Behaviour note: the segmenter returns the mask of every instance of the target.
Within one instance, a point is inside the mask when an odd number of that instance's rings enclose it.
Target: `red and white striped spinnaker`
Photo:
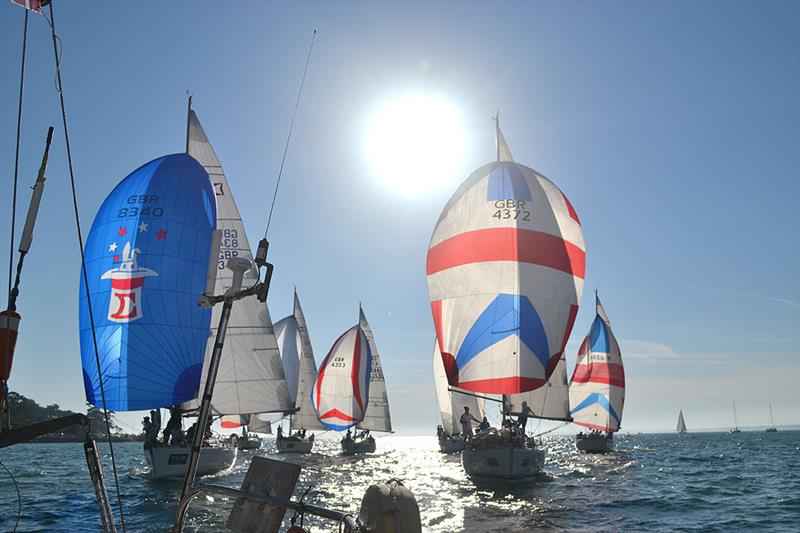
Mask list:
[[[571,413],[575,423],[600,431],[615,432],[620,429],[624,403],[625,389],[625,375],[619,345],[611,329],[609,321],[598,297],[596,297],[596,317],[588,334],[584,339],[579,350],[578,357],[570,385],[570,395]]]
[[[576,316],[584,282],[585,256],[583,233],[577,214],[565,196],[552,182],[536,171],[513,161],[498,125],[497,130],[497,161],[480,167],[456,191],[444,208],[433,233],[427,257],[427,279],[436,334],[450,385],[473,391],[494,394],[515,394],[534,390],[544,385],[561,358]]]
[[[328,428],[341,431],[353,426],[363,420],[369,399],[369,387],[371,371],[371,350],[366,336],[360,325],[355,325],[339,337],[322,363],[311,392],[311,399],[320,422]]]

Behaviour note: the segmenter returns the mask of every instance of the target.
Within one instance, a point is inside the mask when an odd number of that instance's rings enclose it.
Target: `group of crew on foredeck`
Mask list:
[[[283,428],[279,425],[277,429],[277,438],[282,439],[284,438],[289,439],[293,439],[297,440],[301,439],[305,439],[307,433],[306,429],[302,428],[298,430],[293,434],[290,432],[289,436],[287,437],[283,435]],[[313,439],[314,435],[313,432],[309,438]]]
[[[344,441],[351,441],[355,438],[360,439],[365,439],[370,437],[370,431],[365,429],[361,431],[354,435],[351,431],[351,429],[348,429],[345,436]]]
[[[459,421],[462,427],[461,434],[465,441],[471,441],[473,437],[488,434],[491,430],[491,426],[485,415],[481,421],[474,417],[467,406],[464,406],[464,412],[460,417]],[[504,418],[502,425],[502,429],[507,431],[510,436],[521,436],[524,440],[528,418],[534,414],[526,402],[522,402],[522,411],[517,416],[516,422],[511,418]],[[437,436],[441,439],[448,439],[452,436],[445,431],[440,424],[437,428]],[[472,428],[477,424],[477,432]]]
[[[594,429],[589,432],[586,433],[582,432],[578,433],[577,437],[580,438],[595,438],[604,437],[603,432],[595,429]]]
[[[145,435],[145,449],[162,446],[186,446],[192,442],[197,426],[196,422],[184,433],[182,428],[181,417],[181,411],[178,405],[170,407],[170,417],[164,429],[162,436],[162,440],[159,440],[159,434],[161,427],[161,419],[160,410],[150,410],[150,416],[144,416],[142,424]],[[210,423],[206,428],[203,444],[208,445],[211,434]]]

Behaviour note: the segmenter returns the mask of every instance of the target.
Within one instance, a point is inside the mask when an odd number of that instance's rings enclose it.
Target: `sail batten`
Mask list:
[[[571,413],[575,423],[600,431],[615,432],[620,429],[625,395],[625,376],[619,345],[611,329],[608,318],[598,297],[596,297],[596,317],[588,334],[584,339],[579,350],[578,357],[570,385],[570,395]]]
[[[238,301],[233,305],[211,406],[211,413],[219,415],[289,412],[293,409],[268,308],[252,296]],[[221,165],[194,111],[189,110],[187,152],[200,162],[210,174],[216,196],[218,216],[217,227],[222,233],[215,290],[215,294],[222,294],[232,285],[233,273],[225,267],[228,258],[236,257],[253,258],[242,220]],[[214,306],[212,315],[201,382],[202,390],[216,336],[222,306]],[[259,280],[254,269],[244,275],[243,286],[250,286]],[[200,406],[197,399],[184,404],[184,409],[193,410]]]
[[[369,392],[369,400],[364,419],[356,426],[360,429],[385,432],[392,432],[391,420],[385,379],[373,334],[362,308],[359,306],[359,324],[365,335],[370,346],[372,359],[371,366]]]

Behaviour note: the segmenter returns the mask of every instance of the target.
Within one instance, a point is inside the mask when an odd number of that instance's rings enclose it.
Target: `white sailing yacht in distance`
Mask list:
[[[677,427],[676,431],[680,434],[685,434],[688,432],[687,431],[683,415],[682,410],[679,410],[679,414],[677,423]]]
[[[733,402],[734,426],[733,428],[729,430],[731,434],[732,433],[740,433],[741,431],[739,427],[738,426],[738,419],[736,409],[735,399]]]
[[[369,397],[364,419],[357,425],[357,429],[392,433],[392,427],[385,378],[373,333],[368,323],[361,304],[359,304],[359,324],[364,332],[370,346],[372,357],[369,391]]]
[[[777,432],[777,428],[774,423],[773,412],[771,403],[769,404],[770,420],[770,425],[766,430],[766,432]]]

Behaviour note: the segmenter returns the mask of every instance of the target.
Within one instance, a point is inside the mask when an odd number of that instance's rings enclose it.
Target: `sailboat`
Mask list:
[[[345,441],[353,442],[351,428],[364,419],[369,399],[369,392],[372,357],[370,345],[364,332],[360,325],[356,324],[341,335],[336,341],[322,363],[311,391],[311,400],[320,423],[327,428],[337,431],[348,431],[342,442],[342,449],[345,454],[369,451],[367,446],[369,441],[361,440],[362,445],[359,450],[352,446],[346,446]],[[371,452],[375,450],[373,438]]]
[[[284,364],[284,369],[292,398],[297,410],[290,415],[289,424],[290,432],[288,436],[284,436],[281,430],[278,434],[276,442],[278,451],[282,453],[307,453],[312,450],[314,442],[314,434],[306,435],[307,430],[325,430],[318,420],[311,404],[311,388],[317,375],[317,370],[306,322],[296,290],[294,291],[293,314],[280,320],[275,326],[279,347]]]
[[[687,431],[683,415],[682,410],[680,410],[679,413],[676,432],[677,431],[679,434],[683,435],[687,433]]]
[[[263,413],[285,413],[293,410],[281,363],[269,310],[254,298],[246,298],[239,301],[232,309],[211,405],[211,412],[213,416],[242,415],[249,421],[249,415]],[[228,259],[238,257],[253,260],[252,254],[242,220],[221,165],[195,112],[189,99],[186,149],[188,154],[198,161],[211,177],[217,205],[217,228],[221,234],[218,264],[214,293],[223,294],[233,283],[233,272],[223,267]],[[160,448],[153,448],[148,455],[154,477],[179,476],[185,474],[185,464],[175,459],[174,454],[164,460],[158,455],[169,455]],[[211,325],[206,334],[207,342],[200,383],[200,391],[205,387],[205,378],[214,346],[221,309],[217,305],[212,311]],[[186,414],[192,414],[200,407],[199,397],[183,403],[181,407]],[[252,285],[258,281],[258,274],[254,269],[244,274],[244,285]],[[202,448],[199,473],[203,473],[203,461],[209,450]],[[236,453],[230,456],[232,466]]]
[[[480,421],[484,416],[484,400],[459,389],[450,391],[438,343],[435,341],[433,352],[433,374],[438,406],[442,421],[442,425],[437,428],[437,434],[440,451],[444,453],[461,452],[465,446],[464,437],[460,434],[461,428],[459,418],[466,408]]]
[[[774,423],[773,412],[771,403],[769,404],[770,418],[770,425],[766,430],[766,432],[777,432],[777,428]]]
[[[576,445],[579,450],[594,453],[605,453],[613,449],[613,433],[620,430],[623,411],[625,394],[625,383],[624,368],[618,343],[611,329],[610,322],[596,293],[596,317],[579,350],[575,368],[570,385],[570,395],[571,413],[575,423],[591,429],[589,434],[580,433],[576,438]]]
[[[734,424],[733,428],[728,431],[731,433],[740,433],[741,431],[739,427],[738,426],[738,420],[737,416],[735,400],[734,399],[733,404]]]
[[[253,415],[246,416],[242,415],[227,415],[220,418],[220,427],[227,429],[232,429],[241,428],[241,434],[231,434],[229,439],[232,446],[242,450],[247,450],[260,449],[262,442],[261,438],[254,432],[260,431],[264,432],[265,428],[264,424],[269,424],[259,420]]]
[[[364,419],[358,423],[356,427],[360,432],[355,433],[350,440],[346,438],[342,441],[343,453],[347,455],[362,453],[371,453],[376,451],[376,441],[370,432],[374,431],[392,433],[391,419],[385,380],[376,344],[373,333],[369,325],[362,307],[359,302],[359,325],[363,331],[369,344],[371,356],[371,366],[369,384],[369,399],[366,409]]]
[[[564,194],[542,174],[514,161],[496,118],[497,161],[482,166],[465,180],[445,206],[433,232],[428,252],[426,270],[434,325],[448,384],[473,393],[498,396],[528,393],[546,385],[561,360],[576,316],[583,287],[585,260],[583,233],[576,213]],[[544,455],[524,433],[524,428],[507,427],[479,439],[473,438],[462,453],[462,463],[468,475],[478,477],[516,479],[534,476],[542,467]],[[527,417],[535,416],[533,409],[520,403]]]

